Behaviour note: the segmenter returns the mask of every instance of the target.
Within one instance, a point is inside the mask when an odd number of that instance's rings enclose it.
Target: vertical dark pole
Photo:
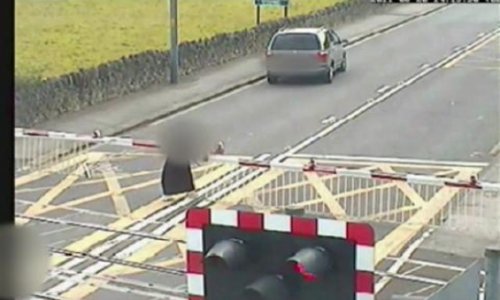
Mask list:
[[[178,65],[179,67],[178,59],[179,61],[178,52],[178,10],[177,8],[178,0],[170,0],[170,46],[171,44],[170,51],[170,82],[175,85],[178,81]]]
[[[485,300],[493,300],[500,299],[500,249],[487,248],[485,252],[485,270],[486,274],[485,283]]]
[[[287,4],[284,8],[284,17],[287,18],[288,18],[288,6]]]
[[[256,8],[256,24],[259,25],[260,25],[260,5],[257,5]]]

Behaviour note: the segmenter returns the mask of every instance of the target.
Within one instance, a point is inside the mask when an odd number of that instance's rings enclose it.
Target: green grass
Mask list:
[[[129,55],[151,50],[168,48],[168,0],[16,0],[16,29],[15,36],[16,58],[15,65],[17,78],[46,78],[55,77],[82,69],[88,68]],[[255,25],[255,10],[252,0],[179,0],[179,17],[180,39],[184,41],[202,39],[219,33],[239,31]],[[342,0],[291,0],[290,16],[305,14],[331,5]],[[262,9],[262,21],[280,18],[283,10],[275,8]]]

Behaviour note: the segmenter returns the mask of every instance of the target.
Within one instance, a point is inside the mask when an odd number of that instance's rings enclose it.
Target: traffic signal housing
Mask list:
[[[189,300],[332,300],[336,299],[349,300],[374,300],[374,231],[368,224],[352,223],[328,219],[320,219],[274,214],[265,214],[232,210],[213,210],[196,208],[188,211],[186,220],[187,240],[187,279]]]

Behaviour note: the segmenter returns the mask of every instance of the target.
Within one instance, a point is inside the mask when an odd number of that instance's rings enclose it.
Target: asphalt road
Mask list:
[[[379,94],[376,90],[397,84],[420,71],[423,65],[432,64],[452,54],[456,48],[465,46],[478,38],[478,34],[490,31],[498,25],[498,11],[490,5],[457,5],[360,44],[348,50],[349,68],[347,73],[339,74],[331,85],[308,83],[272,86],[262,83],[214,103],[189,112],[180,116],[204,123],[211,134],[225,142],[228,152],[233,154],[252,155],[260,153],[276,153],[319,130],[323,126],[322,121],[332,116],[339,119]],[[494,67],[489,70],[469,68],[453,68],[435,71],[418,82],[395,95],[385,104],[378,105],[365,116],[317,143],[308,150],[332,154],[353,154],[469,160],[472,152],[486,153],[497,142],[498,114],[497,101],[499,94],[497,75],[498,53],[494,51],[498,41],[492,41],[489,46],[490,50],[480,52],[490,56],[491,62],[484,62],[483,66]],[[160,129],[170,126],[178,117],[132,132],[130,135],[142,138],[155,138]],[[475,143],[463,143],[473,138]],[[469,118],[482,118],[474,122]]]
[[[461,50],[498,26],[498,5],[456,5],[348,49],[349,67],[347,72],[336,77],[331,85],[308,83],[291,83],[274,86],[260,83],[210,104],[128,134],[143,139],[154,139],[159,130],[182,118],[191,118],[206,124],[212,135],[225,141],[227,153],[252,156],[261,153],[280,153],[285,148],[330,126],[324,119],[341,119],[372,99],[387,98],[313,144],[298,151],[310,153],[417,158],[439,160],[488,161],[490,151],[499,141],[499,121],[498,100],[500,99],[498,37],[483,45],[479,43],[474,51]],[[98,216],[56,211],[46,214],[47,217],[57,217],[91,223],[108,223],[114,211],[112,195],[102,197],[108,201],[90,202],[77,207],[98,212]],[[46,225],[47,237],[54,247],[61,248],[92,231],[88,229],[70,229],[65,233],[55,233],[65,229],[57,225]],[[127,285],[112,289],[100,289],[85,299],[154,299],[151,289],[141,296],[137,291],[142,289],[134,284],[135,293],[127,292]],[[184,279],[151,272],[121,277],[183,289]],[[154,200],[158,195],[158,186],[152,185],[149,189],[133,190],[126,194],[132,210]],[[147,170],[152,172],[148,178],[155,178],[158,165],[151,161],[139,159],[121,163],[119,172],[130,173]],[[61,197],[53,204],[59,204],[105,191],[105,187],[101,182],[90,188],[83,183],[69,195]],[[392,280],[377,299],[384,300],[394,293],[407,293],[409,289],[419,290],[421,286],[410,287],[408,281]],[[400,86],[400,92],[390,95],[391,88],[431,67],[432,71],[408,85]],[[129,237],[120,242],[120,246],[103,251],[106,256],[117,253],[141,238]],[[23,199],[30,201],[43,195],[39,181],[36,186],[24,186],[34,190],[23,194]],[[441,256],[432,250],[420,250],[412,254],[426,260],[441,260]],[[378,241],[393,228],[391,224],[374,224]],[[470,258],[454,257],[449,263],[464,266],[471,262]],[[81,271],[93,265],[93,261],[84,259],[81,264],[74,266],[73,270]],[[458,54],[459,60],[452,60],[443,68],[434,65]],[[430,268],[423,276],[439,275],[448,279],[453,275],[444,275]],[[53,185],[64,177],[51,178],[41,185]],[[136,183],[132,177],[120,182],[123,186],[131,186]],[[140,229],[151,233],[159,223]],[[172,248],[159,253],[165,257],[171,256]],[[62,282],[55,279],[45,287],[53,287]],[[392,263],[385,261],[381,269],[389,268]],[[152,264],[157,258],[146,261]]]

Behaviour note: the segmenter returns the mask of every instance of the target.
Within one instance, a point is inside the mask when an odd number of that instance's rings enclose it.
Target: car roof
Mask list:
[[[278,33],[308,33],[317,34],[325,30],[325,28],[323,27],[305,27],[303,28],[285,28],[281,29]]]

